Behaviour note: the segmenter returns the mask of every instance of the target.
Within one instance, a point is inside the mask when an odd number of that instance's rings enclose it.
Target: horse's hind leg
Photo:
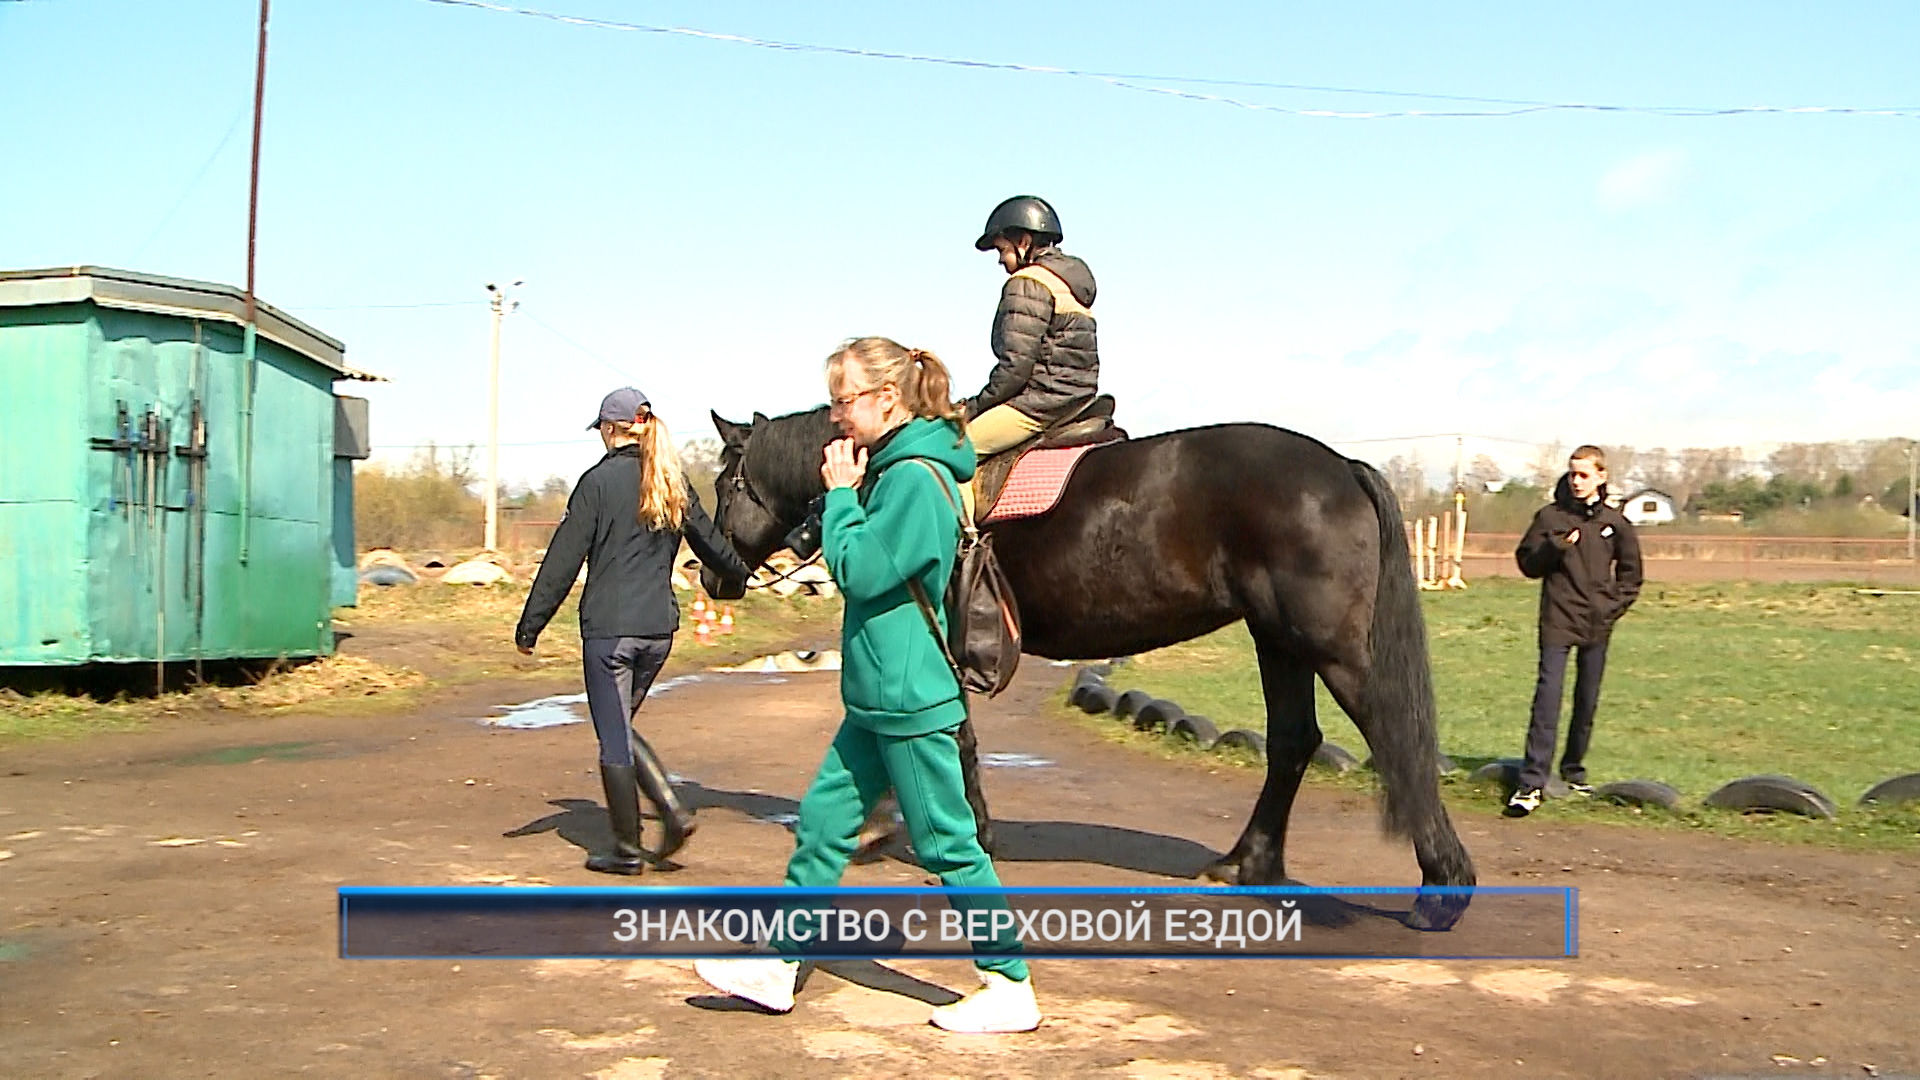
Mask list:
[[[993,825],[980,780],[978,759],[977,740],[970,716],[960,726],[956,734],[965,784],[966,798],[976,820],[977,838],[982,851],[992,855],[995,844]]]
[[[1315,713],[1313,667],[1273,642],[1273,635],[1255,631],[1254,635],[1267,711],[1267,777],[1251,816],[1238,841],[1227,855],[1203,869],[1202,874],[1234,885],[1273,885],[1285,882],[1284,845],[1290,811],[1305,771],[1322,740]]]
[[[1390,824],[1412,841],[1424,886],[1463,890],[1477,883],[1472,862],[1439,798],[1437,752],[1430,738],[1417,738],[1413,732],[1387,730],[1397,718],[1379,714],[1367,708],[1361,667],[1335,662],[1319,671],[1333,698],[1352,719],[1373,750],[1376,763],[1383,763],[1381,780],[1389,786]],[[1467,893],[1422,894],[1409,917],[1409,924],[1419,929],[1446,929],[1459,919],[1471,899]],[[1395,770],[1400,779],[1387,775],[1389,757],[1397,754],[1404,766]]]

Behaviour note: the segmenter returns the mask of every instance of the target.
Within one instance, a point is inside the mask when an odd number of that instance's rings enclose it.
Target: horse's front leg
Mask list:
[[[1315,715],[1312,668],[1279,648],[1266,644],[1261,633],[1255,632],[1267,713],[1267,777],[1248,823],[1230,852],[1200,870],[1203,877],[1233,885],[1275,885],[1285,883],[1284,842],[1291,808],[1306,770],[1322,739]]]

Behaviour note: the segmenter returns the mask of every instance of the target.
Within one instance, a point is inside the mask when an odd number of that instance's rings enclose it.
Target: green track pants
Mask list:
[[[995,888],[1001,885],[988,856],[978,845],[976,820],[967,801],[957,742],[951,730],[904,738],[882,735],[844,721],[799,808],[795,848],[784,877],[787,886],[829,888],[839,884],[867,815],[890,788],[895,794],[919,863],[950,888]],[[1021,982],[1029,976],[1016,936],[1010,931],[992,943],[977,943],[975,965]],[[957,910],[1008,908],[1003,896],[952,898]],[[797,950],[792,942],[774,942],[784,952]]]

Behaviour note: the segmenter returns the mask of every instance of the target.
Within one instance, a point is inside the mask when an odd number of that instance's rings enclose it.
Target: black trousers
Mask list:
[[[627,728],[669,655],[673,640],[671,636],[653,637],[583,638],[584,678],[590,714],[599,744],[602,765],[630,766],[635,763]]]
[[[1598,643],[1578,646],[1542,644],[1523,764],[1518,781],[1519,789],[1545,788],[1555,750],[1565,672],[1570,651],[1576,654],[1576,671],[1572,717],[1560,766],[1561,777],[1572,782],[1585,782],[1584,758],[1589,747],[1605,667],[1608,642],[1604,637]]]

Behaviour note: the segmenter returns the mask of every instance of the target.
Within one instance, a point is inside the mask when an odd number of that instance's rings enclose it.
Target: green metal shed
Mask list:
[[[351,462],[368,454],[366,401],[333,393],[337,380],[372,378],[345,365],[343,344],[265,304],[257,304],[255,362],[245,362],[243,293],[233,287],[92,267],[0,272],[0,666],[323,656],[333,652],[331,608],[354,603],[356,584]]]

